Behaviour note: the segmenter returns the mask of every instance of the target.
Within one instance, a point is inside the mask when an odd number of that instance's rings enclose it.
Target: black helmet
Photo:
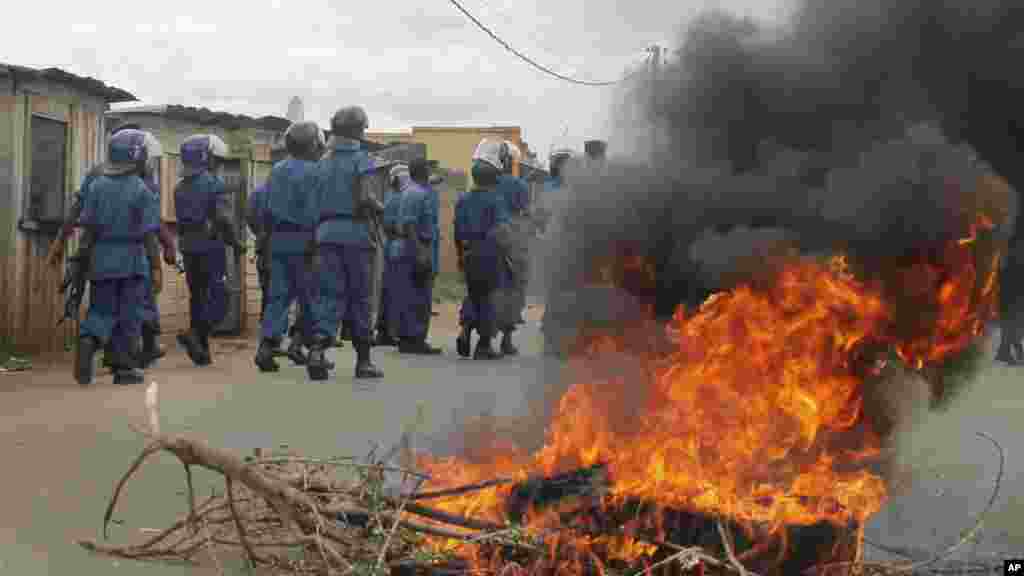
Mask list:
[[[359,106],[349,106],[339,109],[333,116],[331,122],[331,130],[332,134],[346,136],[357,137],[361,137],[363,133],[368,128],[368,117],[364,109]]]
[[[315,159],[325,144],[322,132],[314,122],[305,121],[292,124],[285,133],[286,148],[289,154],[296,158],[311,160]]]

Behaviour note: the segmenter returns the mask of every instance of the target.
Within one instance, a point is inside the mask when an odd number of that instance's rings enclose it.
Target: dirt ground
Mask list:
[[[286,444],[314,456],[365,455],[374,443],[387,447],[397,440],[402,427],[420,410],[427,414],[426,429],[440,437],[466,413],[521,414],[531,383],[544,381],[537,322],[541,309],[532,309],[520,339],[523,357],[486,364],[460,360],[453,356],[456,305],[443,304],[433,324],[432,341],[447,348],[445,356],[408,358],[390,350],[374,352],[387,377],[370,387],[354,385],[348,367],[353,360],[351,346],[331,353],[339,368],[335,378],[322,384],[309,382],[301,368],[286,366],[276,375],[259,374],[252,365],[253,341],[216,341],[216,363],[208,368],[194,368],[176,348],[147,375],[160,383],[161,424],[166,431],[194,433],[219,446],[245,453]],[[0,375],[0,462],[4,462],[0,509],[0,574],[26,575],[193,574],[213,573],[181,566],[137,564],[89,554],[74,544],[76,538],[99,538],[102,514],[116,481],[143,445],[128,425],[144,423],[143,387],[116,387],[105,374],[89,389],[76,385],[66,366]],[[985,504],[998,464],[989,444],[973,435],[980,430],[1002,442],[1007,460],[1001,495],[986,522],[979,543],[966,547],[961,558],[1024,556],[1024,408],[1024,370],[993,364],[984,368],[964,395],[944,413],[920,413],[901,439],[902,464],[912,471],[912,485],[894,495],[887,508],[873,519],[866,533],[870,540],[913,549],[937,548],[954,542]],[[165,527],[185,510],[183,471],[174,458],[161,456],[143,469],[126,493],[110,537],[114,542],[131,541],[141,528]],[[199,474],[200,495],[215,478]],[[231,559],[218,560],[231,568]]]

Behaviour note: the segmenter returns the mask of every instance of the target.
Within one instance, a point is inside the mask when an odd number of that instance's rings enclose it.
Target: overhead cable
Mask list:
[[[456,0],[449,0],[455,7],[478,27],[508,51],[527,63],[539,70],[553,77],[575,84],[589,86],[612,86],[623,82],[635,75],[635,71],[618,80],[599,82],[576,79],[557,72],[537,62],[511,46],[476,18]]]

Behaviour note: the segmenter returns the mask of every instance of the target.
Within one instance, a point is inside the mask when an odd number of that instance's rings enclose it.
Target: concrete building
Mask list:
[[[57,321],[63,314],[63,298],[58,292],[64,270],[53,270],[45,265],[46,254],[70,205],[72,195],[87,172],[105,158],[105,112],[111,103],[136,101],[133,95],[95,79],[80,76],[55,68],[37,69],[0,63],[0,269],[0,338],[12,344],[22,352],[44,356],[63,354],[72,347],[77,338],[78,318],[57,326]],[[75,249],[73,241],[67,253]]]

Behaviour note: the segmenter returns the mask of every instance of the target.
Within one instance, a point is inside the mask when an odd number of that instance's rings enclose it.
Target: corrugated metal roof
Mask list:
[[[94,78],[79,76],[58,68],[52,68],[38,69],[22,66],[0,63],[0,76],[8,76],[12,75],[37,79],[43,79],[68,85],[93,95],[101,97],[106,103],[129,102],[137,101],[136,97],[127,91],[108,85],[101,81]]]
[[[228,129],[253,128],[277,132],[284,132],[291,125],[291,121],[286,118],[274,116],[253,117],[209,110],[205,108],[200,108],[177,105],[157,105],[122,108],[110,111],[107,115],[116,116],[135,114],[148,114],[193,123],[204,126],[216,126]]]

